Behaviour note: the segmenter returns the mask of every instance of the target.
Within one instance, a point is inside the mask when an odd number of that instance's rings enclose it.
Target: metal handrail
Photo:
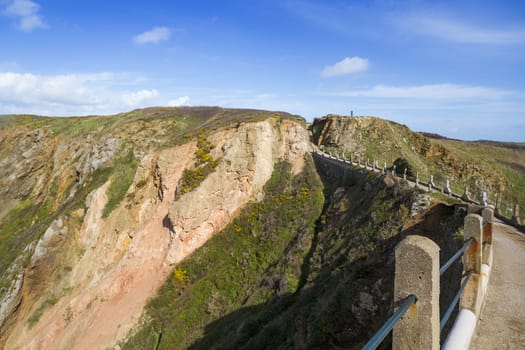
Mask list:
[[[470,270],[467,275],[467,276],[461,285],[459,290],[449,307],[440,321],[440,332],[442,331],[452,313],[462,294],[471,276],[472,276],[473,270]]]
[[[440,268],[440,274],[442,274],[459,258],[472,242],[474,240],[471,236],[458,251]]]
[[[405,314],[409,307],[417,302],[417,296],[411,293],[405,300],[401,306],[388,320],[366,345],[361,350],[372,350],[376,349],[379,345],[390,332],[399,319]]]

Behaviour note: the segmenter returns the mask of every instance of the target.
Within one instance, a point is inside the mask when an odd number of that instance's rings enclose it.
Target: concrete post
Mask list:
[[[482,216],[484,225],[483,226],[483,243],[484,245],[482,253],[482,263],[491,266],[492,264],[492,254],[493,232],[494,210],[490,208],[484,208],[482,211]]]
[[[495,208],[494,211],[494,215],[499,215],[499,212],[501,204],[501,194],[502,193],[498,192],[496,198]]]
[[[419,184],[419,172],[416,172],[416,176],[415,183],[417,187]]]
[[[460,308],[471,310],[477,317],[480,311],[482,298],[481,277],[482,255],[482,244],[483,240],[482,223],[483,221],[482,217],[476,214],[468,214],[464,220],[464,239],[467,240],[472,237],[473,240],[463,255],[463,262],[464,272],[473,271],[472,275],[460,299]]]
[[[464,189],[464,192],[462,196],[461,195],[461,199],[467,202],[471,201],[470,200],[469,195],[469,189],[467,184]]]
[[[447,177],[446,182],[443,192],[444,191],[445,194],[450,194],[451,192],[450,186],[450,182],[448,178]]]
[[[480,204],[485,207],[488,205],[487,198],[488,198],[487,193],[488,192],[483,191],[482,194],[482,199]]]
[[[396,248],[395,253],[396,263],[394,289],[394,301],[397,306],[411,294],[416,294],[417,301],[394,326],[393,333],[393,350],[416,349],[423,349],[438,350],[440,345],[439,310],[440,277],[439,270],[439,247],[431,240],[425,237],[414,235],[406,237]]]
[[[430,178],[428,184],[428,191],[431,192],[433,188],[434,185],[433,176],[434,175],[430,175]]]
[[[383,171],[386,175],[387,171],[387,165],[385,160],[383,168]]]
[[[392,175],[394,175],[395,177],[396,173],[396,165],[394,164],[392,168]]]
[[[515,224],[521,225],[521,223],[519,211],[519,204],[516,203],[514,207],[512,221]]]
[[[403,179],[406,180],[407,176],[407,168],[405,168],[403,174]]]

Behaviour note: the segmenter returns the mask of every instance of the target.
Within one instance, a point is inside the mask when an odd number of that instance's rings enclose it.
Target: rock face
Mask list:
[[[29,263],[12,278],[8,292],[4,293],[0,310],[1,347],[33,349],[89,349],[110,347],[127,334],[139,320],[147,300],[153,296],[176,264],[203,244],[232,220],[247,202],[261,200],[264,196],[263,188],[273,172],[274,164],[281,159],[288,161],[296,173],[302,169],[305,154],[310,148],[306,129],[295,121],[266,116],[256,121],[226,125],[206,134],[207,140],[215,146],[211,155],[220,162],[214,171],[201,181],[197,188],[180,196],[174,196],[184,171],[198,166],[193,155],[197,149],[195,138],[188,138],[187,142],[155,151],[146,146],[133,149],[141,157],[133,180],[120,204],[104,219],[103,212],[112,195],[111,183],[116,181],[115,174],[93,189],[85,200],[85,208],[66,211],[50,223],[41,238],[28,252]],[[61,197],[73,197],[93,182],[93,174],[112,163],[124,143],[118,133],[101,138],[89,136],[94,144],[88,153],[74,153],[75,145],[60,143],[50,150],[45,150],[49,158],[61,158],[56,152],[68,150],[81,159],[80,164],[69,163],[76,173],[76,184],[71,193]],[[32,179],[33,183],[27,190],[36,191],[43,179],[52,179],[55,175],[51,171],[49,175]],[[49,142],[45,134],[38,133],[32,138],[41,143]],[[30,170],[20,171],[12,179],[35,175]],[[47,167],[59,169],[65,165],[57,162]],[[45,152],[40,150],[29,148],[30,152]]]

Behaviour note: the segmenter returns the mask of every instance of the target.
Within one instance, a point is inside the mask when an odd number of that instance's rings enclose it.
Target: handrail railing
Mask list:
[[[408,181],[420,187],[428,187],[428,191],[433,191],[442,192],[447,194],[452,197],[462,201],[469,204],[480,205],[485,206],[488,204],[483,201],[476,201],[467,197],[463,198],[466,194],[461,195],[449,190],[448,192],[445,191],[445,187],[440,187],[432,182],[428,182],[428,183],[417,180],[417,181],[408,178],[393,172],[391,173],[397,177],[403,178]],[[348,160],[340,157],[337,153],[333,155],[325,152],[319,148],[314,144],[314,152],[326,158],[335,160],[357,166],[368,170],[369,169],[373,171],[377,170],[381,171],[380,167],[376,168],[372,165],[365,163],[361,164],[361,161],[353,161],[352,159]],[[484,193],[484,199],[485,197],[485,191]],[[385,167],[384,171],[386,172]]]
[[[440,274],[442,274],[458,259],[469,246],[475,238],[471,237],[470,237],[458,251],[440,268]]]
[[[482,202],[471,201],[466,188],[464,195],[460,196],[451,192],[448,179],[446,185],[442,192],[457,198],[464,202],[484,207],[480,215],[472,213],[467,215],[464,220],[464,242],[462,247],[440,267],[439,262],[439,248],[431,239],[416,235],[409,235],[395,247],[396,261],[394,291],[394,299],[396,303],[401,303],[401,307],[395,312],[367,344],[362,348],[365,350],[376,349],[388,334],[393,331],[393,348],[405,349],[409,344],[417,344],[414,349],[439,349],[441,334],[459,302],[461,324],[468,322],[470,329],[466,332],[461,326],[453,325],[443,345],[448,349],[453,349],[446,344],[454,344],[460,338],[468,342],[472,339],[475,323],[482,307],[492,261],[493,209],[488,206],[486,192],[484,192]],[[463,280],[458,291],[441,319],[439,310],[440,276],[452,266],[463,255]],[[367,163],[350,161],[315,150],[323,157],[347,164],[355,164],[361,168],[381,172],[374,162],[370,168]],[[441,189],[435,185],[432,176],[426,186],[429,192]],[[425,186],[416,175],[416,182],[408,178],[405,172],[402,178],[420,187]],[[465,312],[473,314],[474,318],[461,316]],[[418,310],[415,312],[407,312],[411,306]],[[400,177],[393,168],[392,175]],[[416,300],[412,301],[406,295],[412,296]],[[382,173],[387,173],[385,164]],[[467,213],[472,210],[469,206]]]
[[[442,331],[453,311],[455,307],[459,301],[461,296],[462,295],[465,288],[472,275],[473,271],[471,270],[470,270],[467,275],[465,279],[461,285],[460,288],[440,321],[440,332]]]
[[[397,321],[406,313],[410,306],[411,306],[417,302],[417,296],[413,294],[408,296],[400,307],[388,320],[374,336],[370,340],[361,350],[372,350],[376,349],[379,345],[390,332],[393,328]]]

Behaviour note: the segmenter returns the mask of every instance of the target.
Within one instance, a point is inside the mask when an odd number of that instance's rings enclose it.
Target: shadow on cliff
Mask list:
[[[295,293],[272,297],[267,303],[242,308],[221,317],[206,326],[204,336],[193,344],[189,349],[270,349],[287,348],[332,349],[359,349],[369,340],[388,318],[396,307],[393,303],[394,275],[395,262],[394,257],[395,246],[407,235],[417,234],[431,238],[441,247],[441,261],[444,261],[454,253],[458,245],[446,232],[452,229],[451,221],[463,221],[454,216],[454,208],[438,204],[425,213],[418,221],[397,235],[377,243],[375,252],[367,256],[349,262],[348,252],[339,255],[333,253],[333,259],[327,259],[319,269],[311,268],[303,287]],[[460,284],[461,262],[456,262],[442,278],[441,314],[444,313]],[[391,335],[381,345],[380,349],[389,349],[391,345]],[[308,259],[314,259],[315,253],[311,253]]]

